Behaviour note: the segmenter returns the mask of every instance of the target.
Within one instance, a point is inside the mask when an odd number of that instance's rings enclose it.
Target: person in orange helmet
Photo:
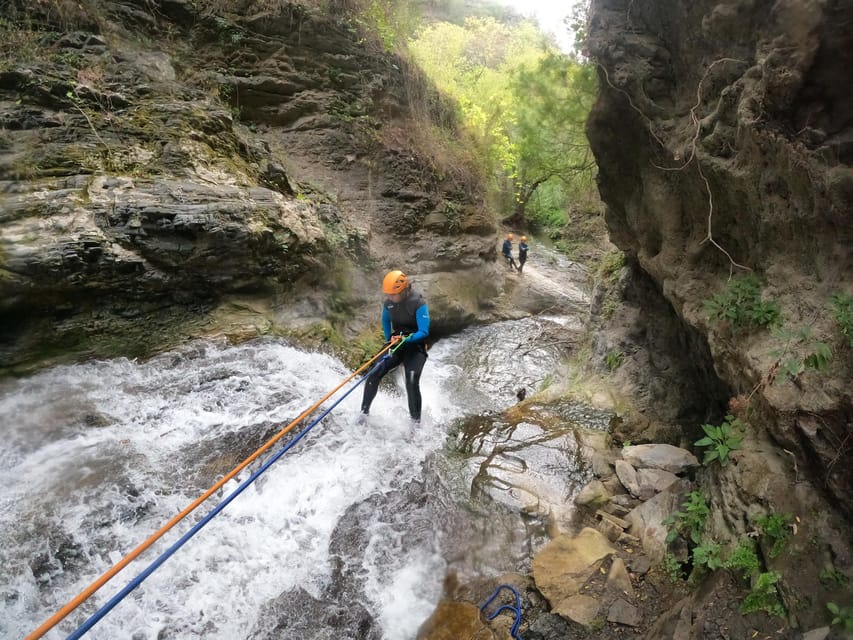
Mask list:
[[[366,379],[361,408],[362,414],[367,415],[378,390],[379,385],[383,377],[402,363],[405,371],[405,382],[410,416],[413,421],[419,422],[421,418],[422,400],[419,385],[419,380],[427,358],[427,353],[425,341],[429,334],[430,317],[427,304],[423,296],[413,289],[408,277],[400,270],[392,270],[383,279],[382,291],[387,296],[383,303],[381,318],[382,326],[386,341],[396,345]]]
[[[521,236],[518,246],[518,272],[521,274],[525,263],[527,259],[528,249],[527,240],[526,236]]]
[[[512,249],[513,233],[508,233],[503,243],[502,248],[502,253],[508,264],[511,268],[515,269],[517,268],[514,260],[512,256]]]

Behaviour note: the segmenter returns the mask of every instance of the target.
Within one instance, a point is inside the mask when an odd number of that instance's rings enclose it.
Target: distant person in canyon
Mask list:
[[[527,259],[528,249],[527,240],[526,236],[521,236],[520,241],[518,245],[518,272],[521,274],[525,263]]]
[[[408,277],[400,270],[392,270],[383,279],[382,290],[386,297],[383,303],[381,321],[385,339],[392,347],[387,357],[382,359],[379,365],[366,380],[361,408],[362,414],[366,416],[375,397],[380,383],[383,377],[402,363],[405,371],[405,385],[410,416],[413,421],[419,422],[421,418],[422,401],[419,383],[421,373],[427,358],[426,339],[429,333],[430,318],[427,304],[422,294],[413,289]]]
[[[512,269],[517,269],[513,256],[512,258],[512,249],[513,233],[508,233],[503,243],[502,248],[502,253],[508,264]]]

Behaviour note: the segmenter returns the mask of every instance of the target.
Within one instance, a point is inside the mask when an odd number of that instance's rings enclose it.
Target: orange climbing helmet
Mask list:
[[[527,237],[525,236],[521,236],[520,240],[523,242],[525,242],[527,241]]]
[[[402,271],[394,270],[386,274],[383,281],[382,289],[384,293],[389,295],[402,293],[410,285],[407,276]]]
[[[513,234],[508,232],[507,237],[508,240],[512,240],[513,238]]]

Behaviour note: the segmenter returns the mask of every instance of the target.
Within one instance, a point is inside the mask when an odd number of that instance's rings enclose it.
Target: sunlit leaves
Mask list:
[[[595,75],[590,67],[557,52],[531,23],[509,24],[483,17],[467,19],[464,24],[436,23],[424,28],[409,45],[417,61],[439,88],[457,100],[465,123],[478,142],[484,168],[493,177],[495,190],[512,196],[506,203],[522,215],[534,193],[539,192],[534,214],[543,224],[559,223],[564,216],[568,199],[576,192],[591,185],[593,161],[584,132],[584,124],[596,90]]]

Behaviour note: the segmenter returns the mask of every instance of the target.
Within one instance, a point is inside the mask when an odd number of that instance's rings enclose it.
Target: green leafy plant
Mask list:
[[[853,632],[853,606],[840,606],[833,602],[828,602],[826,606],[829,611],[833,614],[832,625],[839,625],[847,632]]]
[[[614,371],[619,368],[622,364],[624,360],[624,354],[619,351],[611,351],[607,353],[605,358],[607,367],[610,371]]]
[[[676,582],[684,578],[684,574],[681,563],[671,554],[667,553],[664,557],[664,568],[671,581]]]
[[[774,336],[784,340],[784,347],[779,350],[772,351],[771,355],[779,359],[780,365],[776,374],[775,383],[780,384],[789,379],[795,379],[807,369],[813,369],[819,371],[827,370],[832,359],[832,352],[826,343],[812,339],[812,327],[801,327],[795,330],[789,330],[781,327],[777,327],[773,329]]]
[[[708,447],[704,455],[703,464],[707,465],[717,459],[722,466],[727,466],[730,451],[739,449],[743,438],[744,424],[732,415],[727,415],[725,421],[719,426],[704,424],[702,428],[706,436],[695,442],[695,446]]]
[[[785,617],[786,613],[784,607],[780,601],[776,586],[781,577],[779,572],[772,571],[759,574],[751,591],[743,600],[740,608],[742,613],[752,613],[758,611],[764,611],[771,615],[779,617]]]
[[[756,552],[755,544],[750,538],[742,538],[724,563],[725,568],[741,571],[744,576],[749,576],[759,571],[760,566],[759,559]]]
[[[834,318],[843,335],[847,338],[848,345],[853,348],[853,296],[845,294],[834,294],[831,298],[831,303],[834,310]]]
[[[713,541],[706,541],[694,548],[692,554],[694,566],[704,566],[713,571],[724,566],[724,562],[722,557],[721,546],[717,543]]]
[[[695,544],[700,544],[701,538],[709,512],[708,506],[703,495],[699,492],[694,491],[686,494],[686,499],[681,505],[684,511],[677,511],[668,518],[662,524],[671,525],[666,538],[666,542],[670,543],[683,533]]]
[[[820,572],[819,577],[820,581],[825,585],[846,586],[849,582],[848,577],[836,569],[832,568],[833,569],[824,569]]]
[[[778,304],[773,301],[764,302],[761,297],[761,284],[755,275],[731,278],[722,292],[715,295],[705,303],[705,310],[709,320],[729,322],[735,328],[769,327],[774,325],[779,321],[781,313]]]
[[[789,514],[782,514],[772,513],[765,516],[760,516],[755,519],[755,523],[762,535],[768,539],[771,546],[768,554],[771,559],[779,556],[783,550],[785,545],[792,534],[792,530],[790,526],[794,518]]]

